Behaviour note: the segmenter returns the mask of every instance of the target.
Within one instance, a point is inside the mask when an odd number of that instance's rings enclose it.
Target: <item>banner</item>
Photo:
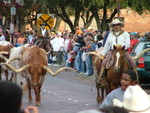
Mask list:
[[[24,0],[16,0],[16,4],[20,6],[24,6]]]
[[[4,6],[8,6],[11,5],[11,0],[3,0],[3,4]]]

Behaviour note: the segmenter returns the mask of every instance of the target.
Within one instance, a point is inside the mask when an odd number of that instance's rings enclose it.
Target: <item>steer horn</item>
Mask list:
[[[8,59],[6,62],[8,65],[11,61],[16,60],[20,60],[20,57],[15,57],[11,59]]]
[[[62,71],[66,69],[73,70],[73,69],[66,67],[61,68],[54,73],[51,69],[46,66],[43,65],[42,68],[44,69],[53,76],[55,76],[61,72]]]
[[[34,44],[34,45],[39,46],[42,44],[42,40],[37,40]],[[39,44],[37,43],[40,42]]]
[[[100,54],[99,54],[95,52],[87,52],[86,54],[96,55],[97,57],[101,59]]]
[[[6,62],[8,60],[5,56],[1,55],[0,54],[0,58],[4,59]]]
[[[139,59],[144,53],[150,50],[150,48],[148,48],[146,49],[139,54],[139,55],[131,58],[135,61]]]
[[[29,67],[31,66],[29,64],[24,66],[19,69],[15,69],[12,65],[5,63],[0,63],[0,65],[4,65],[8,67],[15,72],[18,73],[24,70]]]
[[[0,55],[8,55],[9,53],[10,52],[2,51],[1,50]]]
[[[47,56],[51,51],[53,49],[51,49],[47,52],[46,53]]]

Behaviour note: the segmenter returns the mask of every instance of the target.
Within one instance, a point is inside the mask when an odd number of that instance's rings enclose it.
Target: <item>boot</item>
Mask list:
[[[138,84],[140,85],[140,83],[138,77],[138,73],[136,67],[132,67],[134,72],[136,73],[136,76]]]
[[[99,74],[97,81],[97,82],[102,78],[100,77],[104,76],[104,74],[105,70],[106,70],[104,66],[101,66],[100,76]]]

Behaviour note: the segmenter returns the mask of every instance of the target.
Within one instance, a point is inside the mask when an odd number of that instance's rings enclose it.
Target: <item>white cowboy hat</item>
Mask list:
[[[124,25],[124,23],[118,19],[114,19],[109,25],[110,27],[114,27],[112,26],[115,25],[120,24],[122,28]]]
[[[114,99],[113,101],[113,105],[116,106],[123,107],[128,110],[129,110],[129,113],[150,113],[150,95],[147,94],[140,86],[136,85],[134,86],[129,86],[126,90],[124,96],[123,102],[119,101],[118,99]]]

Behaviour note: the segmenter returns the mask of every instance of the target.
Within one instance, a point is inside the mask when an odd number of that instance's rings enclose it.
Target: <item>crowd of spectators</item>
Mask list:
[[[53,31],[53,37],[51,41],[53,42],[54,39],[58,37],[58,35],[61,35],[61,39],[62,37],[64,39],[63,52],[61,59],[63,59],[61,63],[57,64],[55,64],[56,62],[57,57],[56,57],[54,62],[53,61],[53,57],[55,57],[55,54],[51,55],[50,60],[49,65],[53,65],[53,62],[54,64],[54,66],[65,66],[70,67],[76,70],[76,72],[80,72],[78,73],[89,75],[89,76],[94,74],[92,64],[92,55],[85,54],[85,53],[95,51],[100,48],[103,47],[109,34],[109,32],[102,32],[98,30],[90,29],[86,30],[82,30],[77,27],[77,31],[76,34],[74,34],[66,30],[64,31],[59,31],[58,33],[54,33]],[[128,51],[130,53],[135,45],[135,44],[139,42],[148,40],[150,36],[150,32],[146,32],[144,36],[141,36],[141,33],[134,32],[130,32],[132,33],[129,33],[131,38],[131,43],[130,41],[131,46]],[[58,44],[58,40],[57,43],[58,45],[62,45],[60,43]],[[53,47],[53,44],[52,45]]]
[[[50,32],[50,37],[48,37],[52,40],[50,42],[53,48],[53,52],[50,53],[48,57],[49,61],[48,60],[49,65],[58,66],[65,66],[73,68],[75,71],[84,74],[89,75],[89,76],[94,74],[92,64],[92,55],[85,54],[85,53],[95,51],[99,48],[104,46],[110,31],[105,31],[103,32],[99,30],[89,29],[83,29],[83,30],[78,27],[76,27],[76,33],[74,34],[67,30],[55,32],[55,31]],[[10,34],[9,32],[9,28],[4,31],[1,27],[0,32],[0,41],[4,40],[9,41],[10,41],[10,43],[17,47],[25,43],[34,44],[37,38],[36,31],[37,30],[33,31],[27,32],[22,33],[18,30],[15,31],[14,34]],[[150,39],[150,33],[149,31],[142,35],[141,33],[135,32],[129,32],[131,38],[130,43],[131,45],[128,51],[130,53],[135,45],[137,43],[143,41],[149,41]]]

